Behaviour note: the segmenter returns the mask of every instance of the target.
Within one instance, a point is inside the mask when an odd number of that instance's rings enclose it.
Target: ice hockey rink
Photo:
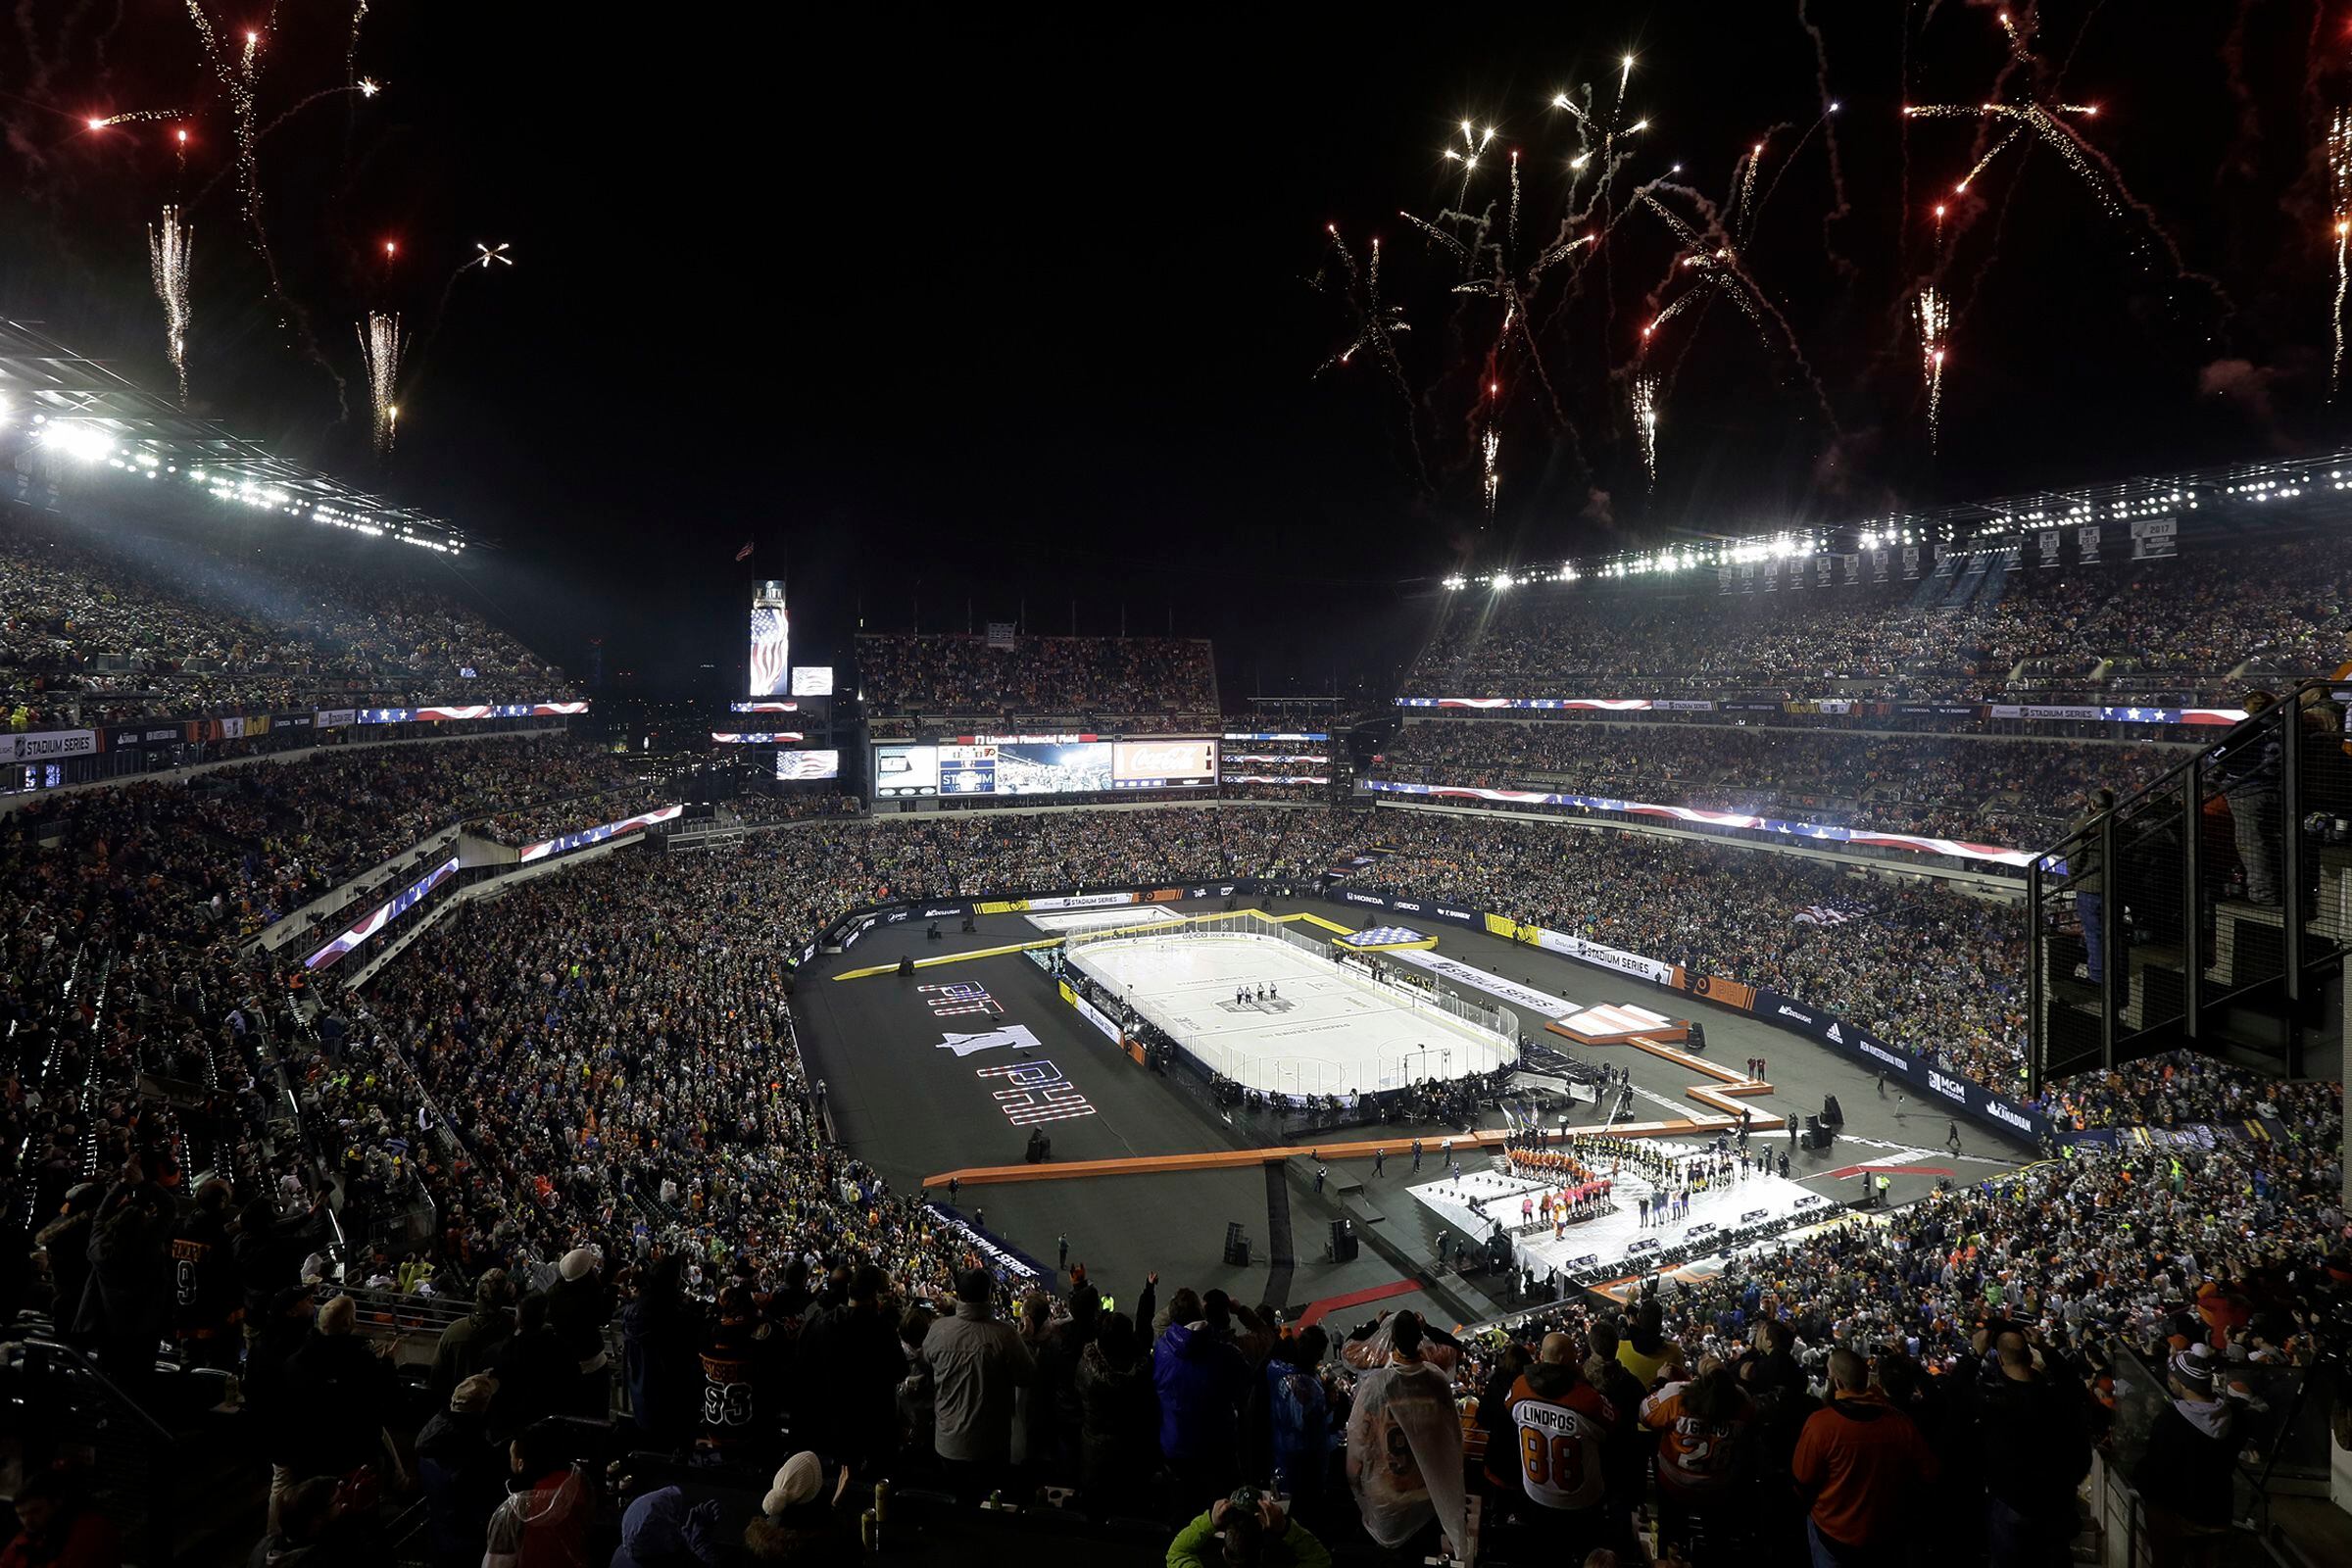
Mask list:
[[[1521,1201],[1532,1197],[1539,1204],[1547,1184],[1495,1170],[1494,1158],[1483,1151],[1462,1161],[1462,1175],[1410,1186],[1412,1196],[1461,1235],[1484,1242],[1498,1219],[1510,1236],[1520,1267],[1533,1268],[1539,1278],[1556,1268],[1563,1276],[1622,1263],[1629,1268],[1643,1267],[1642,1254],[1729,1233],[1744,1226],[1806,1212],[1827,1214],[1835,1208],[1831,1200],[1794,1181],[1753,1172],[1710,1191],[1692,1193],[1687,1216],[1660,1224],[1643,1225],[1639,1200],[1658,1191],[1647,1178],[1629,1168],[1612,1177],[1613,1211],[1566,1227],[1558,1240],[1547,1225],[1523,1236],[1514,1234],[1522,1225]],[[1702,1152],[1696,1144],[1656,1140],[1651,1146],[1682,1158]],[[1753,1147],[1770,1152],[1775,1146],[1765,1140]]]
[[[1515,1039],[1450,1016],[1414,992],[1376,982],[1358,971],[1271,934],[1187,930],[1073,945],[1064,961],[1097,981],[1214,1069],[1247,1088],[1287,1095],[1345,1095],[1397,1088],[1424,1078],[1454,1078],[1492,1070],[1516,1057]]]

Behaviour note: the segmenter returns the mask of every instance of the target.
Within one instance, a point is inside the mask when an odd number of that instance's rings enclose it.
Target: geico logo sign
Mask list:
[[[1963,1103],[1967,1102],[1967,1090],[1965,1084],[1931,1068],[1929,1075],[1930,1086],[1936,1092],[1950,1100]]]
[[[1803,1024],[1811,1025],[1814,1021],[1811,1015],[1796,1008],[1784,1004],[1777,1008],[1779,1015],[1787,1017]]]
[[[1857,1047],[1863,1054],[1879,1061],[1895,1071],[1908,1075],[1910,1063],[1905,1059],[1866,1042],[1860,1042]]]
[[[1394,909],[1401,911],[1420,912],[1422,906],[1415,902],[1400,900],[1393,901],[1391,906]]]
[[[2000,1100],[1988,1097],[1984,1107],[1988,1114],[2021,1132],[2031,1133],[2032,1129],[2029,1119]]]

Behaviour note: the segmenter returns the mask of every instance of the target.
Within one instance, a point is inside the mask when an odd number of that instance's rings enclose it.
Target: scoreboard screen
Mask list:
[[[939,748],[928,745],[879,745],[875,747],[873,779],[875,796],[882,799],[931,797],[939,795]]]
[[[1016,738],[976,736],[936,744],[877,744],[874,748],[874,797],[880,799],[934,797],[1000,798],[1092,794],[1123,790],[1211,788],[1218,782],[1218,744],[1214,739],[1189,738],[1123,740]]]

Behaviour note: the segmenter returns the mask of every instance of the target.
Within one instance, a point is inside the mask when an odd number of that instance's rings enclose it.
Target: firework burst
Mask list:
[[[1469,182],[1487,146],[1491,143],[1495,133],[1491,125],[1480,131],[1474,130],[1473,122],[1466,120],[1458,122],[1464,145],[1459,151],[1449,146],[1443,151],[1442,158],[1460,165],[1462,172],[1461,188],[1456,203],[1466,199]]]
[[[2081,136],[2054,116],[2060,113],[2088,119],[2097,117],[2098,106],[2078,104],[2008,104],[1991,102],[1977,105],[1951,104],[1906,106],[1901,113],[1913,119],[2000,119],[2015,122],[2016,127],[1980,160],[1957,187],[1962,192],[1992,159],[2020,136],[2030,132],[2048,145],[2084,183],[2103,212],[2120,220],[2126,212],[2113,180],[2101,173]]]
[[[192,229],[181,222],[177,207],[168,205],[163,209],[160,226],[150,226],[148,233],[152,284],[166,316],[168,357],[177,376],[180,403],[185,408],[188,398],[186,338],[191,317],[191,292]]]
[[[263,40],[275,24],[273,6],[261,26],[245,29],[234,48],[226,46],[198,0],[186,0],[186,7],[211,71],[220,82],[231,111],[234,138],[233,173],[250,245],[265,266],[272,298],[285,314],[282,324],[290,324],[299,335],[304,354],[335,382],[339,404],[348,412],[345,382],[318,345],[306,311],[288,294],[269,240],[259,176],[258,146],[262,133],[257,115]]]
[[[1632,406],[1636,430],[1649,483],[1654,487],[1658,471],[1656,437],[1658,418],[1659,382],[1655,376],[1644,372],[1636,375],[1632,385]]]
[[[398,314],[371,312],[357,327],[370,401],[372,441],[379,456],[389,453],[395,441],[399,412],[397,400],[399,370],[404,348]]]
[[[1402,373],[1391,335],[1411,330],[1400,306],[1384,304],[1379,297],[1382,246],[1376,237],[1371,243],[1367,268],[1359,270],[1355,258],[1339,233],[1336,224],[1326,224],[1333,249],[1343,266],[1348,281],[1347,295],[1355,318],[1355,334],[1349,343],[1316,368],[1316,377],[1332,368],[1348,366],[1357,352],[1370,348],[1375,356],[1402,383]]]
[[[1920,339],[1923,374],[1928,395],[1928,426],[1932,451],[1938,445],[1940,430],[1940,393],[1950,320],[1949,304],[1940,291],[1931,286],[1923,289],[1914,301],[1914,318]]]
[[[88,118],[84,122],[85,129],[94,132],[122,124],[176,122],[188,118],[185,111],[173,109],[129,111],[109,116]]]
[[[1496,509],[1499,487],[1498,456],[1500,443],[1498,434],[1490,426],[1484,434],[1481,443],[1483,462],[1483,488],[1485,507],[1490,524],[1494,519]]]
[[[2348,274],[2347,239],[2352,236],[2352,110],[2338,109],[2330,123],[2327,140],[2327,156],[2333,207],[2333,233],[2335,244],[2336,282],[2331,317],[2333,347],[2330,371],[2329,396],[2331,401],[2339,391],[2345,355],[2345,314]]]

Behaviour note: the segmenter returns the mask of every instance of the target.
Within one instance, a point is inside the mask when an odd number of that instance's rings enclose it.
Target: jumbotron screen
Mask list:
[[[779,781],[832,780],[839,776],[839,751],[828,750],[779,751],[776,756],[775,776]]]
[[[879,744],[874,748],[874,792],[876,798],[1047,796],[1139,789],[1214,787],[1217,775],[1217,744],[1214,740],[1050,741],[983,738],[936,745]]]
[[[1149,739],[1114,743],[1112,750],[1111,783],[1113,788],[1151,789],[1207,787],[1217,783],[1218,742],[1207,739]]]

